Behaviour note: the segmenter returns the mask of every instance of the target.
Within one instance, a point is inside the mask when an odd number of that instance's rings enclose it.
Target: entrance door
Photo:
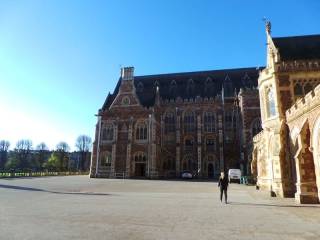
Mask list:
[[[212,163],[209,163],[208,166],[208,178],[214,178],[214,168]]]
[[[146,164],[144,163],[136,163],[135,166],[135,176],[138,177],[145,177]]]

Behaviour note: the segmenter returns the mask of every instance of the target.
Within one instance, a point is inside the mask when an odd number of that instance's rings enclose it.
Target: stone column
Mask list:
[[[110,177],[114,177],[115,175],[115,169],[116,153],[116,143],[112,144],[112,155],[111,168]]]
[[[131,117],[131,120],[129,124],[128,133],[128,140],[127,151],[126,164],[126,168],[125,173],[126,177],[130,177],[131,175],[131,146],[133,131],[132,132],[133,126],[133,121]]]
[[[158,173],[156,163],[156,120],[154,114],[152,114],[151,119],[151,127],[150,125],[151,131],[151,164],[152,168],[151,169],[153,177],[157,177]]]
[[[220,166],[220,170],[223,171],[224,169],[224,151],[223,130],[222,116],[220,113],[218,116],[218,125],[219,131],[218,129],[219,144],[220,148],[219,146],[220,161],[219,164]]]
[[[101,135],[102,121],[101,116],[98,116],[99,127],[98,134],[97,148],[96,159],[95,173],[95,177],[98,177],[99,166],[100,150],[100,139]]]
[[[180,156],[180,115],[179,117],[177,113],[176,116],[176,176],[179,177],[180,175],[180,170],[181,172],[180,165],[180,161],[181,163]]]
[[[202,159],[201,154],[202,150],[201,145],[202,147],[201,134],[202,136],[201,131],[201,117],[200,113],[197,117],[197,142],[198,148],[197,146],[198,162],[198,168],[197,172],[198,176],[202,176],[202,167],[201,169],[202,163]]]

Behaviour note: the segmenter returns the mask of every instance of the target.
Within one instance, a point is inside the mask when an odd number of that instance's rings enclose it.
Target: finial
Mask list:
[[[270,21],[265,17],[264,16],[263,20],[265,24],[266,30],[266,31],[269,35],[271,32],[271,21]]]

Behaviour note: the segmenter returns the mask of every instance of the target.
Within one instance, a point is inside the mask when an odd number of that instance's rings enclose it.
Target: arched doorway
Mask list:
[[[217,160],[215,156],[210,154],[211,155],[207,155],[204,160],[204,169],[206,169],[206,173],[207,177],[211,179],[216,178],[219,176],[219,165]]]
[[[213,179],[215,175],[214,172],[214,168],[213,163],[209,163],[208,166],[208,178],[212,179],[212,177]]]
[[[318,190],[316,180],[315,165],[312,152],[310,150],[310,141],[311,139],[309,125],[308,121],[306,121],[303,126],[299,138],[299,148],[297,154],[295,155],[297,175],[297,191],[295,195],[296,200],[300,203],[319,203]]]
[[[315,170],[316,176],[316,180],[318,191],[319,203],[320,201],[320,116],[319,116],[314,125],[312,137],[313,156],[314,160]]]
[[[134,155],[134,159],[135,177],[145,177],[146,175],[146,167],[147,161],[146,154],[142,152],[139,152]]]

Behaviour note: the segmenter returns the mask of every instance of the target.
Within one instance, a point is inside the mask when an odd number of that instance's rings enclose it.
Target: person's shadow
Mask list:
[[[0,188],[12,189],[16,190],[25,191],[29,191],[44,192],[56,194],[64,194],[81,195],[86,195],[103,196],[108,196],[112,194],[104,193],[84,192],[65,192],[53,191],[37,188],[25,187],[21,186],[9,185],[0,184]]]

